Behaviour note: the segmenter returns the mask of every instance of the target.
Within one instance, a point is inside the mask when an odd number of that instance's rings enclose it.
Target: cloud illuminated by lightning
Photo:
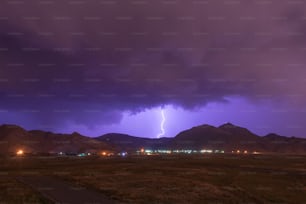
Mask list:
[[[161,133],[160,132],[157,136],[157,138],[159,138],[165,135],[165,132],[164,125],[166,121],[165,114],[164,115],[164,110],[161,110],[161,112],[162,120],[160,125]]]

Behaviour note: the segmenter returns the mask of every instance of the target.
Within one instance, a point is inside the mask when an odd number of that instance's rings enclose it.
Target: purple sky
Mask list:
[[[159,134],[161,118],[160,109],[164,109],[166,120],[165,126],[166,136],[174,136],[181,130],[205,123],[216,125],[229,122],[246,127],[261,135],[274,132],[284,135],[306,136],[306,97],[305,92],[306,78],[305,59],[306,53],[306,5],[303,1],[273,0],[268,1],[254,0],[247,1],[205,0],[188,1],[182,0],[165,1],[141,0],[110,1],[94,0],[73,1],[69,0],[56,1],[22,0],[20,1],[1,1],[0,6],[0,123],[15,123],[29,129],[41,129],[62,132],[77,131],[90,136],[97,136],[107,132],[118,132],[147,137],[154,137]]]

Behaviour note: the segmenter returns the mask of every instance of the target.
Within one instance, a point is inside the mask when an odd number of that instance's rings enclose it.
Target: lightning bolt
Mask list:
[[[164,125],[166,121],[165,114],[164,115],[164,110],[161,110],[161,112],[162,120],[160,125],[161,133],[160,132],[157,136],[157,138],[159,138],[165,135],[165,132]]]

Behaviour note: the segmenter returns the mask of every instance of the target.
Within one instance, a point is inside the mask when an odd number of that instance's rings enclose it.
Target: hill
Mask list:
[[[51,132],[47,132],[38,130],[28,131],[18,126],[14,125],[0,125],[0,154],[14,153],[18,150],[21,149],[28,153],[54,153],[65,152],[69,153],[92,152],[98,152],[104,150],[113,150],[114,147],[106,143],[87,137],[81,135],[77,133],[67,134],[56,134]]]
[[[62,152],[73,153],[88,152],[111,151],[127,151],[134,152],[142,148],[149,149],[191,149],[196,150],[207,149],[222,150],[229,152],[240,150],[242,151],[246,150],[252,152],[281,153],[306,154],[306,139],[294,137],[287,137],[274,134],[269,134],[263,137],[255,134],[245,128],[226,123],[226,124],[216,127],[209,125],[200,125],[187,130],[182,131],[173,138],[165,138],[155,139],[136,137],[125,134],[112,133],[103,135],[96,138],[87,137],[75,132],[71,134],[59,134],[38,130],[27,131],[19,126],[13,125],[0,125],[0,154],[15,153],[18,149],[22,149],[26,152],[35,153],[57,153]]]
[[[204,148],[213,149],[221,149],[227,152],[241,150],[255,151],[271,153],[285,153],[302,154],[306,154],[306,139],[293,137],[288,137],[282,136],[275,134],[270,134],[263,137],[257,135],[245,128],[226,123],[226,124],[216,127],[208,125],[204,125],[191,128],[180,133],[173,139],[172,143],[172,147],[178,148],[189,147],[187,148],[198,149]]]
[[[156,139],[142,138],[128,135],[124,134],[113,133],[109,133],[96,138],[97,140],[102,141],[106,143],[111,144],[118,147],[123,150],[127,151],[138,150],[142,148],[151,149],[155,149],[168,148],[168,145],[172,138],[164,138]]]
[[[255,151],[262,148],[259,147],[261,138],[248,130],[228,123],[218,127],[207,125],[203,125],[191,128],[180,133],[175,137],[171,145],[176,148],[180,148],[187,147],[193,149],[199,149],[203,148],[214,149],[221,149],[226,151],[230,151],[240,149],[247,149]]]
[[[124,134],[119,134],[113,133],[104,135],[95,139],[110,144],[115,145],[124,150],[131,151],[139,150],[140,148],[153,149],[192,149],[197,150],[206,149],[223,150],[226,152],[230,152],[239,150],[242,151],[246,150],[250,152],[284,153],[302,154],[306,154],[306,139],[291,137],[292,138],[271,134],[263,137],[255,134],[245,128],[234,125],[230,123],[226,123],[226,124],[216,127],[209,125],[200,125],[187,130],[182,131],[173,138],[152,139],[136,137]]]

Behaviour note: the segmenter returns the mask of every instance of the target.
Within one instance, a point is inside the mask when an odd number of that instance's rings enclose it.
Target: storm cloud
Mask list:
[[[0,107],[3,118],[13,114],[17,117],[29,117],[34,124],[64,125],[67,121],[90,126],[95,125],[97,121],[104,124],[119,123],[122,111],[138,112],[151,108],[169,104],[187,109],[204,106],[211,102],[228,102],[227,97],[243,97],[253,103],[264,101],[281,102],[302,108],[306,98],[304,90],[306,71],[305,67],[306,41],[305,37],[306,25],[305,2],[276,0],[270,1],[253,0],[249,1],[205,0],[190,1],[168,0],[158,1],[134,0],[118,1],[86,0],[74,1],[70,0],[52,1],[34,0],[14,1],[0,2]]]

